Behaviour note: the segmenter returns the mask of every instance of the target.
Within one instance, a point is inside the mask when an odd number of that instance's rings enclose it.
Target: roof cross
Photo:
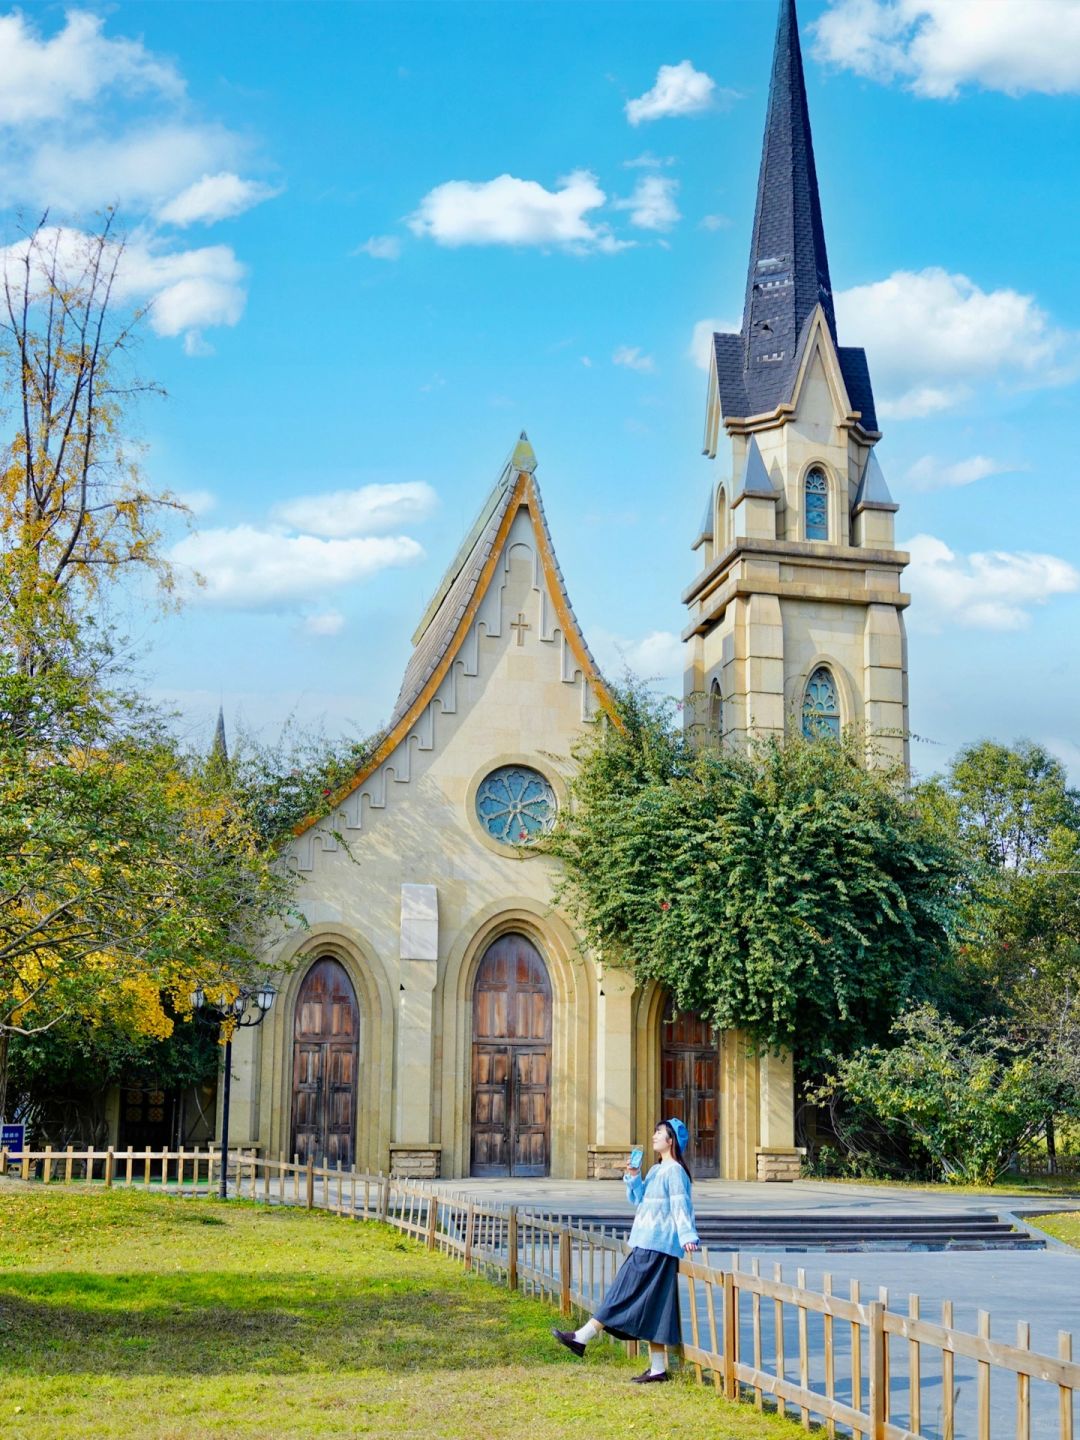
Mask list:
[[[510,628],[516,632],[516,642],[518,646],[523,646],[524,642],[524,631],[532,628],[525,619],[524,612],[519,611],[517,619],[511,623]]]

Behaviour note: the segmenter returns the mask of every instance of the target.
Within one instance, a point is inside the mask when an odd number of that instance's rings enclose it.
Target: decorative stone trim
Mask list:
[[[411,1179],[433,1180],[440,1178],[441,1162],[441,1145],[391,1144],[389,1148],[390,1152],[390,1175]]]
[[[589,1145],[587,1156],[587,1179],[621,1179],[632,1147],[627,1144],[618,1146],[600,1145]]]
[[[756,1151],[757,1163],[757,1181],[762,1182],[790,1183],[800,1178],[802,1160],[806,1153],[805,1147],[758,1147]]]

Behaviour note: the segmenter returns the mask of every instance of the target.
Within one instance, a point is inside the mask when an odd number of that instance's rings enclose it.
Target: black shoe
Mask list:
[[[579,1358],[585,1355],[585,1344],[576,1340],[573,1332],[566,1332],[553,1328],[551,1333],[558,1341]]]
[[[661,1383],[668,1382],[671,1377],[667,1371],[655,1373],[649,1369],[641,1374],[632,1378],[631,1383],[643,1384],[650,1383]]]

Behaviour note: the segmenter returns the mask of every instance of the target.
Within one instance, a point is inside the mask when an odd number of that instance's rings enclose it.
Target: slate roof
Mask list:
[[[555,554],[539,488],[535,480],[536,457],[524,432],[437,590],[414,637],[414,645],[388,727],[391,733],[413,706],[449,649],[455,644],[462,619],[473,600],[509,509],[515,504],[530,503],[532,513],[552,560],[554,579],[575,631],[575,638],[592,669],[592,678],[599,679],[599,668],[586,643],[568,597],[563,576]],[[526,498],[517,481],[523,475],[530,477]]]
[[[837,331],[806,92],[795,0],[781,0],[754,220],[742,326],[738,335],[719,334],[714,337],[722,413],[730,418],[767,413],[790,401],[798,368],[799,344],[806,322],[820,303],[834,343]],[[876,429],[876,414],[864,352],[847,347],[839,353],[853,408],[862,411],[864,429]]]
[[[481,510],[463,545],[451,563],[414,637],[414,645],[388,726],[391,731],[410,709],[455,638],[459,624],[472,600],[515,490],[514,482],[516,474],[509,461]]]
[[[875,452],[871,451],[856,493],[852,509],[865,508],[875,508],[895,511],[899,508],[893,501],[883,472]]]

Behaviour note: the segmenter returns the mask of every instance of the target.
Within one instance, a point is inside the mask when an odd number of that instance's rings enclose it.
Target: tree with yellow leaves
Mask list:
[[[167,590],[173,576],[159,549],[159,520],[169,509],[184,509],[173,495],[152,490],[141,473],[131,433],[132,405],[160,388],[138,376],[133,360],[144,312],[126,302],[126,245],[109,211],[94,233],[50,224],[47,216],[0,253],[0,384],[7,428],[0,451],[0,596],[2,640],[15,651],[20,668],[33,671],[46,662],[105,584],[137,567],[153,571]]]
[[[294,879],[275,860],[228,779],[203,759],[182,753],[162,720],[133,697],[104,688],[84,652],[80,669],[69,657],[28,676],[10,656],[0,656],[0,1114],[4,1114],[8,1051],[12,1036],[40,1035],[56,1026],[101,1026],[149,1040],[168,1037],[197,985],[222,992],[261,975],[259,955],[293,917],[289,901]]]

